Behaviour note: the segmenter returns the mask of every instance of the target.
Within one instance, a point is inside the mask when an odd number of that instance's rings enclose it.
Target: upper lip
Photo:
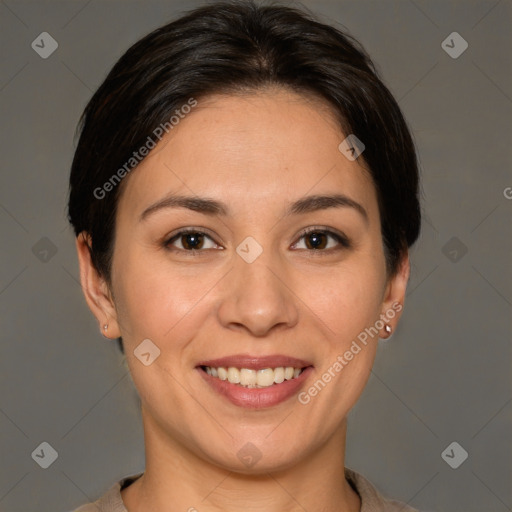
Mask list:
[[[286,367],[303,368],[313,365],[310,362],[300,359],[280,354],[264,356],[256,356],[244,354],[240,354],[202,361],[196,366],[205,366],[217,368],[220,367],[228,367],[243,368],[257,370],[268,368]]]

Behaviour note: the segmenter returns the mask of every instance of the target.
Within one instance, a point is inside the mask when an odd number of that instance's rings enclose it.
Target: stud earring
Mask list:
[[[385,324],[384,329],[386,333],[386,336],[384,336],[385,341],[386,340],[390,337],[392,332],[392,328],[389,324]]]
[[[104,324],[103,328],[105,332],[106,330],[107,332],[108,326],[108,324]]]

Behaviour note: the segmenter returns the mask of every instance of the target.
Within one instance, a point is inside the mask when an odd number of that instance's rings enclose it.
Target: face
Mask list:
[[[122,335],[130,371],[141,398],[145,425],[154,435],[184,448],[201,458],[232,471],[272,471],[300,462],[341,431],[346,415],[361,394],[370,372],[384,319],[395,328],[408,277],[408,260],[395,277],[387,278],[376,191],[361,159],[350,161],[337,148],[345,138],[326,106],[316,100],[281,90],[241,96],[213,96],[202,100],[125,180],[118,207],[112,273],[112,301],[86,289],[89,303],[102,325],[108,317],[110,337]],[[245,455],[260,458],[252,469]],[[89,264],[81,257],[82,269]]]

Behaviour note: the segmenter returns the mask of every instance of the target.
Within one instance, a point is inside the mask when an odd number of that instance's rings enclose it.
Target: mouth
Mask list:
[[[282,355],[260,357],[247,355],[239,355],[201,362],[196,367],[205,381],[211,389],[237,406],[252,408],[261,408],[274,406],[286,400],[297,393],[304,384],[306,378],[313,370],[313,366],[310,362]]]
[[[289,366],[285,367],[267,368],[256,370],[247,368],[199,366],[203,371],[214,378],[247,388],[267,388],[271,386],[279,385],[285,381],[293,380],[299,377],[305,368],[300,368]]]

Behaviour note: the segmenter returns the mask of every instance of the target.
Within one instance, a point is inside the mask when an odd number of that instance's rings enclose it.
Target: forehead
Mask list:
[[[305,96],[285,90],[273,90],[241,95],[217,95],[198,100],[198,105],[188,114],[182,117],[179,122],[125,180],[118,209],[128,209],[134,213],[140,212],[149,203],[170,192],[176,192],[221,198],[239,208],[249,205],[270,204],[274,199],[278,203],[308,194],[342,192],[367,205],[370,210],[376,199],[373,183],[362,158],[350,162],[337,148],[345,137],[333,112],[324,102],[312,96]]]

